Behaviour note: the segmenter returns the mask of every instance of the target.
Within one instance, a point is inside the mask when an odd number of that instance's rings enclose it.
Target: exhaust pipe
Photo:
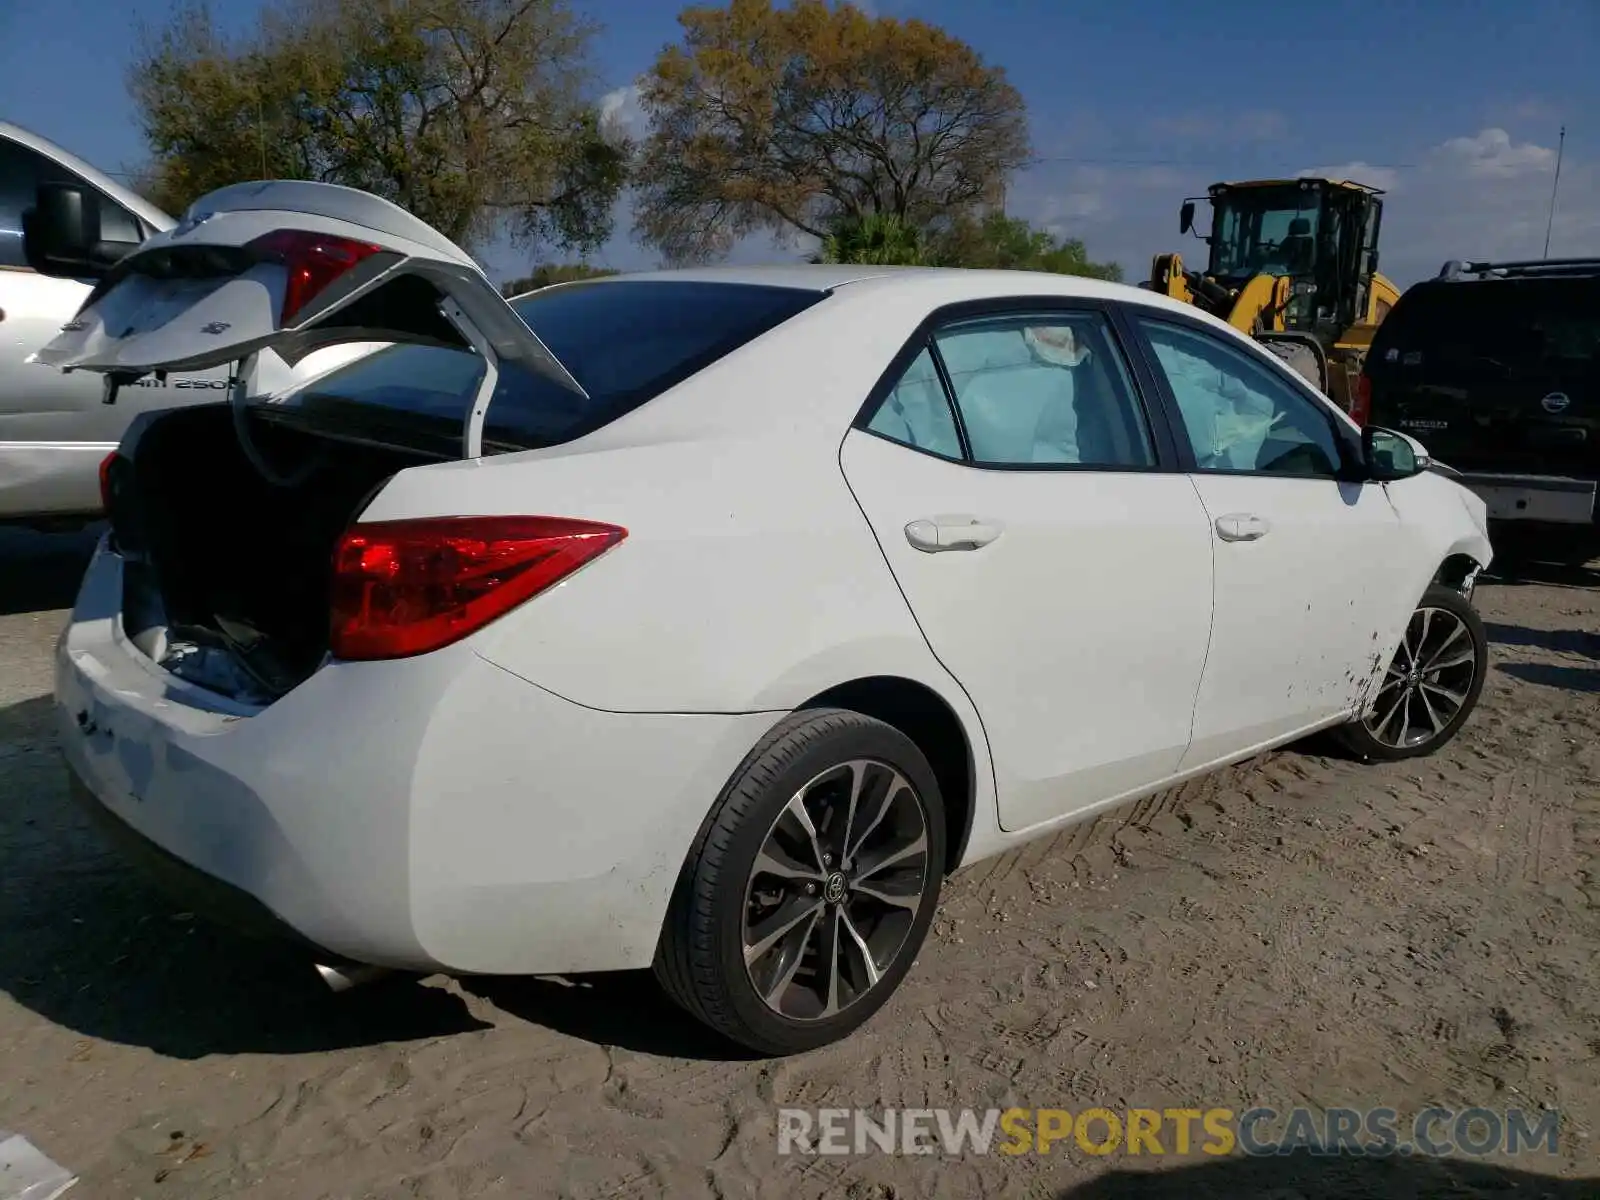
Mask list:
[[[366,965],[355,965],[338,967],[322,964],[316,964],[316,969],[325,984],[335,993],[341,993],[378,980],[392,974],[390,969],[382,967]]]

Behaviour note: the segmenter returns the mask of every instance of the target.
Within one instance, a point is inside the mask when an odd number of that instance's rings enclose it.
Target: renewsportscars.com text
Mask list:
[[[778,1153],[807,1155],[1054,1154],[1189,1156],[1316,1154],[1435,1157],[1558,1152],[1559,1111],[1427,1108],[1406,1120],[1393,1108],[1274,1109],[1262,1106],[1238,1112],[1228,1108],[1013,1109],[779,1109],[777,1125]]]

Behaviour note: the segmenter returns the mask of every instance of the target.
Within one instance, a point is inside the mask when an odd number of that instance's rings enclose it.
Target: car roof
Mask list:
[[[1444,274],[1417,282],[1402,292],[1389,317],[1379,327],[1379,334],[1398,314],[1403,322],[1415,314],[1444,303],[1454,312],[1463,300],[1470,304],[1500,305],[1507,302],[1508,297],[1524,296],[1550,289],[1559,295],[1581,294],[1600,285],[1600,270],[1554,270],[1547,272],[1515,273],[1470,273]]]
[[[1104,295],[1107,287],[1122,293],[1133,288],[1085,277],[1046,272],[945,267],[892,266],[887,265],[782,263],[750,265],[720,265],[656,269],[599,277],[603,281],[670,281],[787,287],[827,291],[870,281],[876,286],[911,287],[931,285],[941,291],[951,285],[972,287],[980,293],[1013,291],[1022,294],[1030,292],[1091,296]]]
[[[158,230],[168,229],[175,223],[172,217],[121,183],[112,179],[103,172],[48,139],[17,125],[0,120],[0,137],[14,141],[50,159],[107,194]]]
[[[1082,276],[1040,271],[963,268],[788,263],[784,264],[674,268],[623,273],[552,284],[548,288],[667,281],[801,288],[861,299],[888,291],[904,297],[908,291],[926,300],[929,310],[964,301],[1036,297],[1117,301],[1168,311],[1212,327],[1239,342],[1259,349],[1259,345],[1230,324],[1198,307],[1143,287]],[[517,300],[546,288],[509,298]]]
[[[823,292],[869,284],[872,289],[915,290],[946,297],[951,293],[968,293],[973,299],[1033,295],[1133,301],[1203,319],[1209,316],[1203,310],[1134,285],[1054,272],[966,268],[857,265],[769,264],[731,266],[717,265],[635,271],[562,282],[549,287],[659,281],[798,288]],[[1215,324],[1231,328],[1213,317]]]
[[[1536,281],[1573,278],[1593,280],[1600,277],[1600,256],[1573,258],[1548,258],[1536,260],[1519,260],[1502,262],[1453,260],[1446,262],[1437,276],[1426,282],[1475,283],[1498,281]]]
[[[607,280],[699,282],[735,285],[754,285],[826,291],[867,279],[904,274],[923,274],[933,269],[925,268],[863,265],[857,264],[817,264],[790,263],[753,265],[718,265],[660,269],[631,272],[602,278]]]

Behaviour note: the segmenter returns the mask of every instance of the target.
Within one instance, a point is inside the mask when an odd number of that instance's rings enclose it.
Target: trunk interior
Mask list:
[[[123,626],[127,635],[141,651],[175,675],[247,704],[267,705],[313,674],[327,654],[332,554],[340,534],[386,480],[402,468],[439,460],[432,456],[338,440],[256,415],[248,416],[250,440],[269,467],[291,486],[267,480],[241,448],[228,404],[175,409],[155,419],[137,442],[132,461],[116,459],[108,480],[113,543],[124,558]]]

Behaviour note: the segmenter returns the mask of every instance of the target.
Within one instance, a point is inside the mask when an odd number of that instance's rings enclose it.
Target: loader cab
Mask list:
[[[1296,332],[1336,334],[1367,318],[1373,276],[1377,268],[1377,245],[1382,212],[1381,191],[1360,184],[1322,179],[1213,184],[1206,198],[1213,209],[1206,274],[1229,288],[1240,288],[1254,276],[1289,277],[1293,282],[1283,328]],[[1193,200],[1184,204],[1181,223],[1186,233],[1193,223]]]

